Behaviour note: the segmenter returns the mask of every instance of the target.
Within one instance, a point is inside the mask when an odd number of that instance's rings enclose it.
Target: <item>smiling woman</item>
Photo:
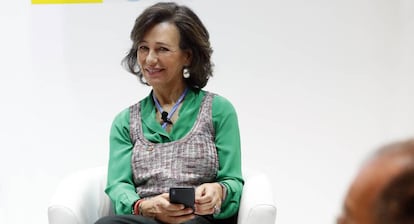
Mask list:
[[[142,83],[153,88],[149,95],[137,103],[129,107],[116,116],[110,134],[110,154],[106,192],[114,204],[116,216],[102,217],[96,224],[132,223],[136,224],[157,223],[203,223],[207,224],[218,223],[232,224],[236,223],[244,181],[241,172],[241,160],[240,139],[237,115],[231,103],[222,96],[202,90],[212,75],[211,50],[208,32],[196,14],[190,8],[172,3],[158,3],[145,10],[136,20],[131,34],[132,46],[128,54],[123,60],[123,64],[128,71],[137,76]],[[187,187],[195,189],[195,205],[190,207],[171,202],[168,191],[174,187]]]

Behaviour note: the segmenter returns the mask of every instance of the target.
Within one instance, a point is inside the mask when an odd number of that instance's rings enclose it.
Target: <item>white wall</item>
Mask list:
[[[277,224],[313,223],[332,223],[339,212],[344,193],[360,163],[373,149],[386,142],[411,136],[414,130],[413,77],[414,43],[414,3],[409,0],[389,1],[385,0],[247,1],[192,1],[183,1],[197,12],[209,30],[214,51],[215,75],[206,89],[219,93],[232,101],[238,111],[242,137],[244,165],[267,173],[271,179],[278,208]],[[130,46],[129,35],[134,20],[143,7],[155,1],[128,1],[91,5],[31,5],[26,1],[0,2],[0,63],[0,138],[2,142],[0,154],[0,223],[47,223],[47,203],[59,181],[70,172],[106,163],[108,151],[108,133],[110,124],[116,113],[148,94],[149,88],[140,85],[136,79],[121,68],[120,61]]]

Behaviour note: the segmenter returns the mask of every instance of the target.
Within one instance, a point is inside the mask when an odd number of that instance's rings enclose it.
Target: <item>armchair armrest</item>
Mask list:
[[[51,200],[48,209],[48,214],[49,224],[90,224],[95,222],[101,216],[112,214],[112,210],[110,200],[104,192],[106,181],[106,167],[97,167],[77,172],[66,177],[59,184],[56,191]]]
[[[261,173],[249,173],[244,177],[245,181],[245,184],[243,189],[239,211],[238,216],[238,224],[274,224],[276,217],[276,206],[274,200],[270,182],[268,178],[265,174]]]

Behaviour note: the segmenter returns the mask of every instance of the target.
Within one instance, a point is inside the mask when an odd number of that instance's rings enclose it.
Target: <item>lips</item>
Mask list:
[[[164,69],[156,68],[149,68],[145,69],[148,73],[150,75],[152,75],[160,72]]]

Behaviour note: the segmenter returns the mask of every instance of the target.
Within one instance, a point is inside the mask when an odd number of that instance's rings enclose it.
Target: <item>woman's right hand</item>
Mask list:
[[[145,200],[141,202],[140,206],[142,210],[141,212],[143,216],[152,217],[156,219],[165,223],[176,224],[182,223],[192,219],[195,217],[191,208],[186,208],[181,204],[174,204],[170,203],[169,198],[169,193],[165,193]]]

